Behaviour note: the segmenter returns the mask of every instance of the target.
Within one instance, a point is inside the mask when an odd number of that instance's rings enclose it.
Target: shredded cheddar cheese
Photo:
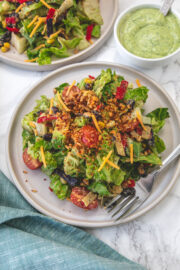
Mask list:
[[[33,129],[33,131],[36,137],[38,134],[36,127],[36,125],[32,122],[29,123],[29,124]]]
[[[95,116],[93,115],[95,114],[91,114],[91,116],[95,126],[99,133],[101,133],[101,131],[99,127],[98,123]]]
[[[37,14],[32,21],[28,24],[27,28],[29,28],[38,20],[39,16]]]
[[[75,79],[73,82],[69,87],[66,93],[66,96],[68,96],[70,91],[72,88],[76,83]]]
[[[22,4],[18,6],[18,7],[15,11],[15,13],[17,13],[27,4],[23,3]]]
[[[90,38],[89,42],[92,46],[93,42]]]
[[[139,79],[136,79],[136,83],[138,87],[141,87],[141,83],[140,83]]]
[[[51,34],[49,38],[51,39],[55,37],[61,32],[63,31],[63,29],[59,29],[58,31],[52,34]]]
[[[133,164],[133,144],[130,144],[130,163]]]
[[[111,165],[110,166],[119,170],[120,168],[120,167],[112,162],[113,161],[107,160],[107,164]],[[104,156],[103,161],[105,158]]]
[[[138,110],[136,113],[137,118],[139,121],[143,129],[146,130],[146,128],[143,123],[142,118]]]
[[[39,58],[37,57],[33,59],[27,59],[23,61],[25,62],[34,62]]]
[[[48,9],[53,8],[43,0],[40,0],[42,4],[44,4]]]
[[[36,125],[32,122],[30,122],[29,125],[34,128],[36,128]]]
[[[66,111],[70,111],[70,109],[65,105],[60,96],[59,92],[57,92],[57,96],[59,101],[62,106]]]
[[[44,17],[40,17],[38,20],[38,21],[36,25],[32,31],[30,35],[31,39],[33,36],[34,35],[41,24],[46,21],[46,18]]]
[[[44,35],[47,28],[47,24],[45,24],[45,25],[42,32],[40,33],[43,35]]]
[[[47,167],[46,160],[45,161],[44,149],[42,145],[40,148],[40,149],[42,161],[45,168]]]
[[[52,98],[51,97],[50,104],[49,114],[53,114],[52,108],[54,99]]]
[[[40,45],[35,48],[34,49],[34,50],[38,50],[45,47],[45,44],[42,44]]]
[[[101,165],[98,170],[99,173],[103,168],[109,159],[113,151],[111,150],[108,154],[104,159]]]

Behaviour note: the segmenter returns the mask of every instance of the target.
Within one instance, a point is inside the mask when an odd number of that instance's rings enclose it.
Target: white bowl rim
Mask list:
[[[114,29],[114,35],[116,42],[121,48],[125,53],[134,58],[137,60],[141,60],[143,62],[156,62],[165,60],[170,58],[180,52],[180,47],[172,53],[167,55],[167,56],[156,58],[147,58],[138,56],[128,51],[121,43],[119,39],[117,34],[117,30],[120,20],[127,14],[132,11],[136,9],[140,9],[142,7],[149,7],[159,8],[162,6],[158,3],[152,2],[140,2],[142,3],[137,3],[133,5],[132,5],[126,9],[121,13],[120,13],[115,22]],[[180,13],[178,12],[173,8],[171,8],[171,12],[180,20]]]

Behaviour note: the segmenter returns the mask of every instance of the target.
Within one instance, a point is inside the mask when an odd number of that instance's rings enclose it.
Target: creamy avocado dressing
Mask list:
[[[180,46],[180,23],[178,19],[174,14],[170,13],[166,16],[160,13],[159,9],[153,8],[143,8],[134,11],[124,16],[120,23],[118,27],[118,33],[119,39],[122,45],[130,52],[138,56],[145,58],[158,58],[166,56],[172,53],[177,50]]]

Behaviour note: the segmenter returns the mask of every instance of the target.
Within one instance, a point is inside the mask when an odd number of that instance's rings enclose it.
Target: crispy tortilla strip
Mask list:
[[[82,4],[84,13],[86,14],[89,19],[100,25],[104,24],[103,23],[103,19],[101,15],[100,10],[99,0],[84,0]]]

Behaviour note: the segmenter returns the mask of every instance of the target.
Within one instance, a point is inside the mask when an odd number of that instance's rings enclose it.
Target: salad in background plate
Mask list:
[[[36,62],[40,65],[44,65],[51,64],[52,59],[63,58],[68,57],[78,52],[87,48],[93,43],[92,38],[99,38],[101,34],[101,26],[104,22],[100,13],[99,0],[35,0],[31,1],[25,0],[5,0],[0,2],[0,43],[1,51],[5,53],[9,50],[11,45],[13,45],[19,54],[26,53],[27,57],[26,62]]]
[[[54,89],[54,97],[49,99],[45,96],[41,96],[33,110],[22,118],[23,158],[24,162],[29,169],[35,170],[39,168],[50,178],[50,190],[54,192],[59,199],[67,199],[79,207],[90,210],[98,207],[98,202],[111,198],[121,193],[125,195],[134,194],[136,181],[142,176],[146,176],[153,167],[161,165],[161,160],[160,155],[165,149],[165,145],[162,139],[158,135],[158,133],[165,123],[165,119],[169,117],[168,108],[158,108],[145,115],[143,107],[148,97],[149,90],[137,80],[137,87],[135,87],[121,76],[117,74],[110,69],[102,70],[96,78],[91,74],[78,83],[74,80],[72,84],[65,82]]]

